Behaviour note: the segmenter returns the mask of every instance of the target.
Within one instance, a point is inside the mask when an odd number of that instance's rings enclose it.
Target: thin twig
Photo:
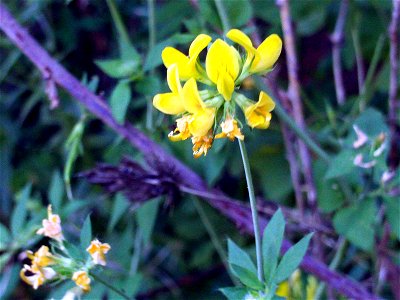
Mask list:
[[[206,183],[195,173],[189,168],[168,153],[159,145],[154,142],[139,130],[127,123],[123,125],[118,124],[113,118],[109,108],[103,100],[91,92],[49,55],[17,22],[8,11],[4,5],[0,3],[0,28],[8,37],[35,65],[42,72],[47,66],[52,72],[54,81],[65,90],[105,124],[127,139],[130,143],[146,156],[151,155],[157,157],[159,164],[163,163],[174,167],[174,175],[177,182],[181,182],[191,188],[204,191],[208,191]],[[326,265],[316,260],[311,255],[306,255],[301,265],[304,270],[311,273],[321,280],[325,281],[328,285],[335,289],[340,293],[350,298],[375,300],[379,298],[368,292],[361,284],[356,282],[328,269]],[[247,233],[252,233],[251,213],[249,207],[245,205],[243,206],[233,205],[232,202],[226,201],[219,202],[213,201],[208,202],[215,207],[224,215],[230,219],[240,228],[245,229]],[[266,225],[267,221],[263,217],[259,220],[263,227]],[[288,249],[289,242],[285,242],[284,249]]]
[[[279,8],[281,17],[284,41],[284,45],[286,53],[287,65],[289,81],[288,93],[288,97],[291,103],[294,118],[300,129],[305,130],[306,126],[304,118],[302,104],[300,94],[300,85],[298,75],[298,64],[295,47],[295,37],[290,12],[288,0],[277,0],[276,2]],[[301,160],[303,171],[308,203],[316,222],[319,222],[318,217],[317,195],[313,175],[311,155],[303,140],[298,140],[299,153]],[[322,256],[322,248],[317,238],[316,247],[315,248],[317,256]]]
[[[397,95],[399,78],[399,55],[398,51],[399,45],[399,38],[398,33],[400,9],[400,0],[393,0],[393,6],[392,17],[391,22],[389,27],[390,49],[390,75],[389,98],[389,123],[393,131],[391,132],[394,134],[395,127],[398,120],[398,111],[400,107],[399,103],[399,99],[397,99]]]
[[[359,94],[361,94],[364,85],[365,71],[362,53],[360,45],[359,35],[359,31],[358,28],[352,30],[352,37],[356,60],[357,70],[357,74],[358,84]],[[355,26],[358,26],[358,22],[357,25]]]
[[[334,77],[335,87],[337,100],[339,105],[344,105],[346,96],[343,80],[342,67],[340,52],[344,39],[344,32],[347,14],[348,10],[349,0],[342,0],[340,7],[338,16],[334,31],[330,37],[332,44],[332,62]]]

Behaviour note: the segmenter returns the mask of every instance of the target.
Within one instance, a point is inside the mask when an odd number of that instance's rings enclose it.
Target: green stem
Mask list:
[[[134,253],[132,255],[131,263],[130,268],[129,275],[132,276],[137,273],[139,266],[140,259],[142,246],[142,236],[143,238],[142,231],[139,229],[141,228],[137,228],[135,237],[134,242],[133,249]]]
[[[250,202],[254,230],[255,238],[256,249],[257,269],[258,279],[263,283],[263,268],[261,242],[261,238],[258,218],[258,214],[256,206],[256,201],[253,184],[248,157],[244,141],[238,139],[238,141],[242,158],[247,184]]]
[[[222,2],[222,0],[215,0],[215,3],[217,10],[219,16],[222,24],[222,28],[224,32],[224,34],[226,34],[230,28],[230,25],[228,17]]]
[[[338,249],[334,257],[329,266],[329,269],[334,270],[336,270],[342,258],[345,251],[346,245],[346,240],[344,239],[343,238],[340,242]],[[315,297],[315,300],[319,300],[321,297],[326,285],[322,282],[323,283],[320,283],[317,289]]]
[[[154,47],[155,46],[156,38],[156,34],[154,6],[154,0],[147,0],[148,16],[149,39],[149,45],[148,43],[149,53],[150,53]],[[148,130],[152,130],[153,126],[153,107],[151,99],[148,99],[147,103],[146,120],[146,127]],[[154,71],[155,70],[151,70],[149,75],[153,75]]]
[[[302,139],[305,144],[314,152],[321,158],[326,162],[330,162],[330,157],[328,153],[323,150],[310,136],[308,131],[299,127],[296,123],[287,113],[280,103],[280,102],[275,99],[274,98],[275,106],[274,112],[278,115],[279,119],[291,128],[300,139]],[[265,91],[265,87],[261,81],[260,77],[256,77],[255,83],[258,88]],[[272,93],[267,93],[270,95]]]
[[[205,227],[213,245],[216,250],[228,273],[232,281],[235,285],[239,285],[240,284],[238,280],[231,274],[229,267],[227,263],[228,259],[225,252],[224,248],[219,239],[217,234],[214,229],[213,225],[209,219],[203,207],[202,203],[195,198],[193,198],[194,205],[197,211],[204,226]]]
[[[112,17],[119,35],[122,40],[129,42],[129,36],[127,31],[125,27],[121,17],[119,13],[115,4],[114,0],[108,0],[106,1],[110,11]]]
[[[132,299],[122,291],[120,289],[116,288],[106,281],[102,279],[98,276],[92,273],[90,273],[94,280],[102,284],[119,295],[125,299]]]

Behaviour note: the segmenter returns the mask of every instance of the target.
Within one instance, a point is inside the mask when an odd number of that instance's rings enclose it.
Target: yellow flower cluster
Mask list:
[[[55,241],[54,247],[58,248],[57,254],[52,254],[47,246],[42,245],[37,252],[27,251],[27,256],[31,261],[31,265],[25,264],[19,273],[22,280],[36,289],[47,281],[51,281],[69,278],[73,280],[79,289],[83,292],[89,292],[91,280],[89,276],[89,271],[96,265],[106,266],[106,259],[105,255],[111,248],[109,244],[103,243],[96,239],[92,241],[86,250],[90,256],[89,260],[84,264],[73,259],[64,246],[64,238],[62,233],[61,220],[58,214],[53,214],[51,205],[48,206],[48,218],[42,221],[42,227],[35,233],[46,236]]]
[[[191,44],[187,55],[172,47],[166,47],[162,53],[162,59],[167,71],[167,82],[171,92],[156,95],[153,100],[153,105],[163,113],[181,116],[176,121],[176,129],[169,134],[169,138],[173,141],[185,140],[192,137],[194,156],[206,155],[208,150],[212,145],[214,138],[229,138],[232,142],[235,138],[244,139],[235,114],[235,103],[242,109],[248,125],[252,128],[266,129],[270,126],[271,112],[275,106],[273,101],[265,92],[260,92],[257,103],[237,92],[243,81],[252,74],[264,74],[270,71],[279,57],[282,47],[282,42],[278,35],[273,34],[266,38],[258,48],[254,47],[249,37],[238,29],[231,29],[226,36],[233,42],[238,44],[245,49],[245,55],[241,56],[237,49],[219,38],[211,44],[212,38],[205,34],[199,34]],[[205,64],[201,63],[199,57],[202,51],[208,47]],[[199,90],[198,83],[202,85],[203,89]],[[182,87],[181,81],[185,82]]]
[[[301,277],[302,277],[300,270],[296,270],[290,277],[287,281],[280,283],[276,292],[277,296],[283,297],[288,300],[303,299],[307,300],[311,300],[315,299],[318,283],[315,277],[308,275],[305,283],[306,285],[304,289],[304,283]]]

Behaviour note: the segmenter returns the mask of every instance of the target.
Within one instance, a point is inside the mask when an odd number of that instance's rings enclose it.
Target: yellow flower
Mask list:
[[[72,279],[76,284],[78,286],[85,292],[89,292],[91,288],[90,285],[91,280],[88,275],[86,271],[81,271],[83,270],[73,273]]]
[[[221,126],[222,132],[216,135],[215,137],[216,139],[221,138],[229,138],[232,142],[236,138],[243,140],[244,138],[243,134],[242,134],[240,129],[237,124],[237,121],[230,116],[228,115],[225,120],[225,121],[221,123]]]
[[[290,297],[290,287],[288,281],[283,281],[285,282],[280,283],[276,291],[276,295],[281,297],[288,298]]]
[[[37,265],[33,264],[32,266],[26,265],[25,264],[22,270],[21,268],[20,274],[20,278],[25,282],[30,285],[35,289],[44,284],[46,280],[50,280],[54,278],[57,274],[52,268],[47,267],[41,268]],[[26,275],[27,271],[29,275]]]
[[[271,111],[275,108],[275,104],[273,100],[264,92],[260,92],[258,102],[248,106],[244,110],[246,120],[249,126],[253,128],[264,129],[268,128],[270,123],[271,117]]]
[[[201,98],[197,86],[196,81],[192,78],[185,83],[182,92],[183,104],[187,112],[189,112],[191,116],[188,123],[188,127],[189,131],[193,136],[197,137],[201,136],[205,136],[211,128],[214,123],[216,109],[207,107]]]
[[[230,100],[235,87],[235,82],[240,72],[240,65],[241,59],[239,54],[236,49],[220,39],[217,39],[211,46],[208,51],[206,58],[206,71],[209,78],[212,82],[216,84],[218,92],[223,95],[224,99],[228,102]]]
[[[35,290],[40,286],[44,284],[45,280],[43,273],[38,270],[36,270],[32,269],[32,267],[28,265],[24,265],[23,269],[21,269],[20,274],[20,278],[26,283],[32,286]],[[29,272],[30,275],[26,276],[26,272]]]
[[[281,52],[282,48],[282,41],[278,35],[274,34],[269,36],[261,43],[257,49],[255,49],[249,37],[241,31],[237,29],[232,29],[227,33],[227,37],[233,41],[240,45],[245,49],[247,53],[247,57],[244,68],[248,67],[250,73],[264,73],[271,69],[277,60]]]
[[[27,257],[31,259],[32,263],[32,265],[35,265],[39,267],[45,267],[49,265],[54,263],[53,257],[49,250],[50,249],[46,246],[41,246],[38,251],[34,253],[31,251],[27,251]]]
[[[48,207],[48,219],[44,219],[42,222],[43,227],[39,229],[36,233],[40,235],[42,235],[61,241],[63,238],[61,225],[61,221],[59,215],[55,214],[52,213],[52,208],[50,204]]]
[[[167,47],[163,50],[162,55],[162,59],[165,65],[168,69],[171,65],[175,64],[178,66],[179,76],[182,80],[187,80],[190,78],[200,79],[203,77],[204,71],[200,64],[197,64],[197,60],[199,55],[204,48],[211,42],[212,38],[205,34],[199,34],[196,38],[191,44],[189,50],[189,56],[187,56],[178,50],[172,47]]]
[[[171,141],[176,141],[185,140],[192,136],[189,130],[189,123],[192,118],[190,115],[185,115],[180,118],[176,120],[176,128],[175,130],[170,132],[168,136]]]
[[[205,157],[206,156],[209,149],[211,148],[213,141],[212,135],[209,134],[205,136],[192,137],[193,149],[192,147],[193,152],[193,156],[196,158],[199,158],[203,153]]]
[[[172,64],[167,71],[167,79],[168,85],[171,91],[170,93],[157,94],[153,99],[153,104],[157,109],[166,114],[176,115],[184,112],[184,109],[180,95],[181,90],[181,86],[178,73],[178,68],[176,64]]]
[[[111,249],[110,245],[107,243],[102,243],[98,240],[96,239],[92,241],[90,245],[86,250],[91,256],[95,264],[99,264],[105,266],[106,264],[105,254]]]

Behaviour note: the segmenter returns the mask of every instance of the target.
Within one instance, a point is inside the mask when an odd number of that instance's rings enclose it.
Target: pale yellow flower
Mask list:
[[[85,292],[89,292],[91,288],[90,286],[91,280],[88,275],[86,271],[81,270],[74,273],[73,274],[72,279],[76,284],[78,286]]]
[[[206,156],[208,151],[211,147],[213,142],[213,139],[211,135],[209,134],[205,136],[192,137],[193,149],[192,147],[193,152],[193,156],[196,158],[198,158],[202,155]]]
[[[57,274],[52,268],[47,267],[41,268],[34,264],[32,266],[26,265],[21,269],[20,274],[20,278],[25,282],[30,285],[35,289],[44,284],[46,280],[50,280],[54,278]],[[30,275],[27,275],[27,271],[28,273]]]
[[[59,215],[55,214],[52,213],[52,208],[50,204],[48,207],[48,219],[44,219],[42,222],[43,227],[39,229],[36,233],[40,235],[42,235],[61,241],[63,238],[61,225],[61,221]]]
[[[98,240],[96,239],[92,241],[90,245],[86,250],[91,256],[93,260],[94,263],[97,264],[104,266],[106,265],[106,260],[105,255],[111,248],[111,246],[107,243],[102,243]]]
[[[237,121],[230,116],[227,116],[224,122],[221,123],[221,126],[222,132],[216,135],[215,137],[216,139],[221,138],[229,138],[232,142],[236,138],[241,139],[239,140],[244,140],[244,137],[240,129],[237,124]]]
[[[178,141],[185,140],[191,137],[191,134],[189,130],[189,122],[191,121],[192,117],[189,115],[185,115],[176,120],[176,126],[175,130],[174,130],[169,133],[168,138],[172,141]]]
[[[34,253],[31,251],[27,251],[27,257],[31,259],[32,263],[32,265],[35,265],[39,267],[45,267],[49,265],[54,263],[53,257],[51,253],[50,252],[48,247],[43,245],[39,249],[39,250]]]

